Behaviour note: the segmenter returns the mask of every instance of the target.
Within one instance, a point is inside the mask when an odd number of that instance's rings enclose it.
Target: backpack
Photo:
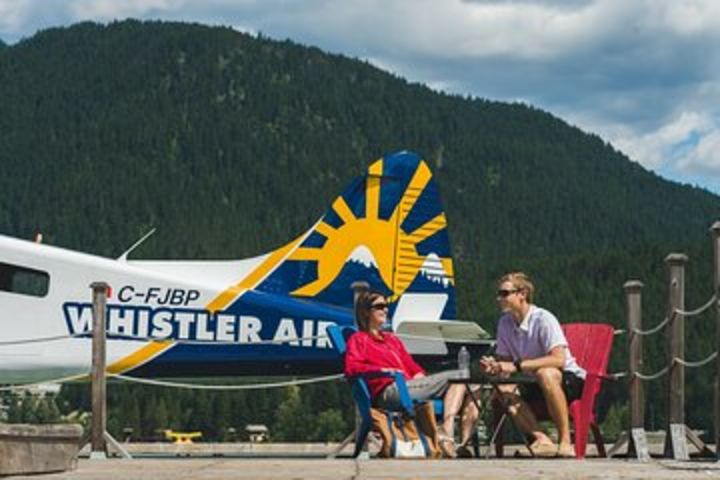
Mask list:
[[[441,452],[438,445],[437,428],[433,407],[431,401],[415,406],[415,418],[411,418],[407,415],[399,412],[386,411],[381,409],[372,408],[371,413],[373,430],[379,434],[383,443],[378,456],[384,458],[441,458]]]

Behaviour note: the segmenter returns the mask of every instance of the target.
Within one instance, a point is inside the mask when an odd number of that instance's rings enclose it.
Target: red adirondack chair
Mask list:
[[[594,439],[596,443],[599,456],[605,457],[606,453],[603,438],[595,417],[595,408],[596,398],[601,389],[602,382],[607,376],[607,369],[614,336],[614,329],[611,325],[605,324],[575,323],[562,325],[570,350],[580,366],[586,370],[587,374],[581,398],[571,402],[569,406],[569,413],[575,428],[575,448],[576,458],[585,458],[589,430],[592,429]],[[530,405],[539,420],[548,420],[549,416],[544,403]],[[502,435],[499,433],[495,451],[500,458],[503,454],[503,448]]]

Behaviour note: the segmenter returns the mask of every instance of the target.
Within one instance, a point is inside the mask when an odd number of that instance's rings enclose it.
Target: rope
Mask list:
[[[126,381],[157,386],[192,389],[205,390],[247,390],[283,387],[287,386],[309,384],[335,380],[344,377],[343,373],[313,378],[280,382],[239,385],[211,385],[170,382],[133,377],[120,374],[106,373],[106,377],[111,377]],[[82,373],[69,376],[54,378],[31,383],[4,386],[0,387],[0,391],[10,391],[21,390],[46,384],[65,383],[88,378],[89,373]]]
[[[624,371],[626,372],[609,373],[608,372],[607,377],[614,380],[619,380],[617,379],[623,378],[629,375],[628,372]]]
[[[715,301],[717,297],[714,295],[702,306],[694,310],[686,311],[679,309],[674,309],[671,315],[667,317],[655,327],[649,330],[631,329],[632,333],[642,336],[645,336],[653,334],[659,331],[673,319],[677,315],[681,315],[687,317],[696,316],[708,309]]]
[[[718,356],[718,352],[716,351],[704,359],[699,361],[687,361],[683,359],[676,357],[672,360],[686,367],[694,368],[703,366],[709,363]]]
[[[120,379],[126,381],[156,386],[191,389],[202,390],[249,390],[282,387],[307,384],[324,382],[343,378],[344,374],[337,374],[306,379],[269,383],[238,385],[211,385],[171,382],[147,379],[108,373],[108,376]]]
[[[660,371],[655,373],[656,374],[648,375],[642,374],[639,372],[635,372],[634,375],[642,380],[647,381],[651,381],[661,377],[662,376],[668,373],[668,372],[670,368],[668,365],[661,370]]]
[[[613,333],[615,337],[616,336],[621,335],[626,333],[627,332],[626,329],[615,329]]]
[[[679,309],[675,309],[674,312],[684,316],[693,316],[698,315],[706,310],[711,306],[712,306],[716,299],[716,295],[713,295],[708,301],[707,303],[697,309],[688,311],[684,311]]]
[[[69,376],[62,377],[40,381],[31,383],[24,384],[12,385],[0,387],[0,391],[12,391],[26,389],[39,386],[45,384],[64,383],[77,380],[83,379],[88,377],[89,373],[82,373]]]
[[[631,330],[633,334],[644,336],[650,335],[655,333],[662,329],[666,325],[670,322],[672,316],[668,316],[659,324],[655,327],[649,330],[641,330],[635,328]],[[673,312],[674,317],[675,312]]]
[[[63,335],[45,337],[41,337],[30,339],[25,339],[8,341],[4,341],[0,342],[0,346],[20,345],[27,344],[49,342],[64,339],[77,337],[79,335],[71,334]]]

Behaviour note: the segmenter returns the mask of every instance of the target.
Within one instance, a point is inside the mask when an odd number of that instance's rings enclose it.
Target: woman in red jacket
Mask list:
[[[399,338],[393,334],[382,330],[388,316],[388,303],[382,294],[375,292],[366,292],[359,296],[356,306],[356,315],[359,331],[348,339],[345,361],[345,374],[349,376],[373,372],[402,372],[407,382],[408,392],[413,400],[422,401],[442,397],[444,402],[444,417],[441,429],[440,442],[445,454],[449,456],[455,456],[453,437],[454,425],[454,417],[463,410],[462,421],[461,448],[458,452],[464,456],[469,452],[465,446],[471,434],[479,413],[474,403],[467,398],[465,387],[460,384],[449,384],[449,380],[463,377],[459,370],[450,370],[428,375],[412,358]],[[400,397],[398,389],[392,377],[374,377],[367,380],[373,404],[376,407],[397,409],[400,405]]]

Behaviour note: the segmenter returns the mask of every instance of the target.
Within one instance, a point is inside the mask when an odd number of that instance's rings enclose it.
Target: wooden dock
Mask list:
[[[551,480],[580,478],[585,479],[641,479],[668,480],[720,478],[720,463],[705,461],[680,462],[668,460],[656,460],[646,463],[625,460],[592,458],[584,460],[488,459],[419,461],[415,460],[290,459],[270,458],[186,458],[172,457],[164,459],[159,458],[91,460],[82,459],[77,469],[70,472],[28,477],[12,477],[13,479],[52,480],[152,480],[205,479],[222,480],[250,479],[257,480],[270,479],[307,480],[326,479],[475,479],[546,479]]]

